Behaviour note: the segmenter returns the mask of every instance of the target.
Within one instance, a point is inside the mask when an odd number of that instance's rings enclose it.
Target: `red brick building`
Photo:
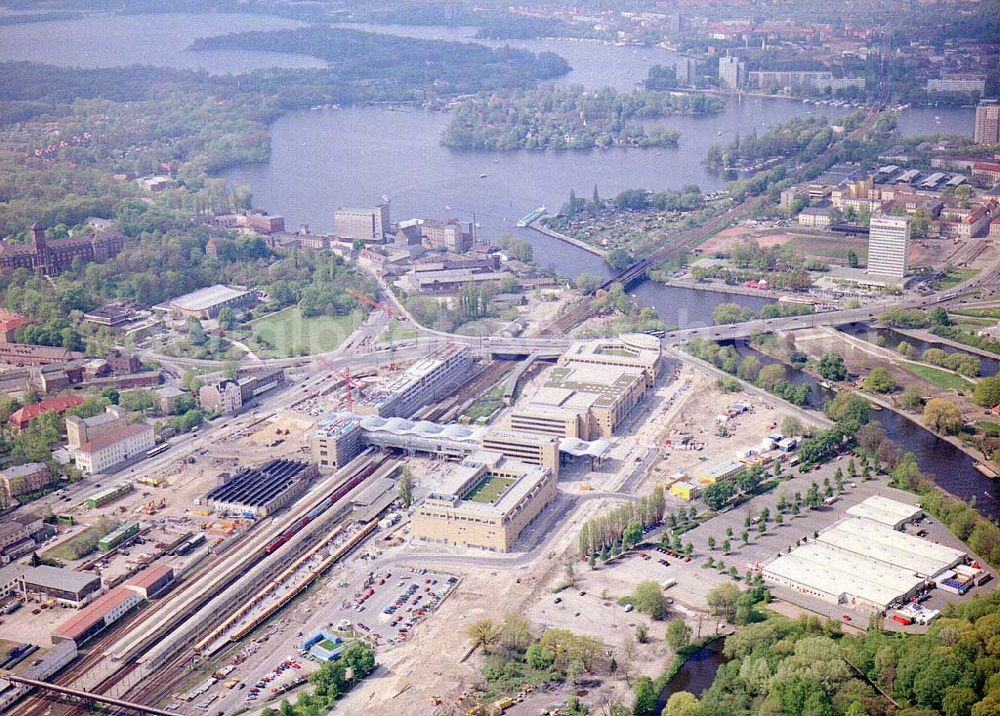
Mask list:
[[[47,275],[58,274],[71,268],[75,259],[79,259],[82,263],[103,262],[119,254],[124,245],[124,236],[115,230],[102,230],[91,234],[50,241],[45,240],[44,230],[36,224],[31,227],[31,242],[24,244],[15,244],[0,240],[0,270],[12,270],[18,268],[27,268]]]
[[[73,395],[66,395],[44,400],[35,404],[23,407],[13,413],[8,421],[15,430],[22,430],[28,427],[31,421],[48,412],[53,411],[61,415],[70,409],[83,404],[83,398]]]

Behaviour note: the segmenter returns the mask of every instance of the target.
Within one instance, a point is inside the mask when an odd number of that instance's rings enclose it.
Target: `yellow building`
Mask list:
[[[430,493],[416,509],[411,525],[413,538],[424,542],[475,548],[498,552],[509,552],[522,532],[556,496],[556,477],[550,469],[507,458],[497,452],[479,451],[466,458],[452,473],[439,490]]]
[[[706,485],[721,481],[733,477],[746,468],[746,464],[733,460],[708,466],[697,475],[698,482]]]
[[[670,492],[671,495],[689,501],[696,498],[700,492],[700,490],[697,486],[682,480],[683,481],[678,481],[671,485]]]

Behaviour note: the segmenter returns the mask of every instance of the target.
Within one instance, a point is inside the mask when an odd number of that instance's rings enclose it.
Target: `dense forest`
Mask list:
[[[536,82],[561,76],[569,72],[570,67],[563,58],[548,52],[538,54],[508,47],[492,49],[481,44],[425,40],[371,33],[351,29],[314,26],[302,29],[247,32],[198,39],[192,45],[193,50],[245,50],[281,52],[307,55],[326,60],[330,65],[328,69],[313,72],[333,84],[342,84],[359,88],[372,100],[394,100],[428,98],[441,95],[533,86]]]
[[[959,716],[991,716],[1000,712],[1000,593],[947,607],[925,635],[901,635],[873,628],[858,637],[842,637],[837,623],[820,624],[815,618],[792,620],[778,616],[747,626],[726,640],[724,652],[729,661],[720,668],[712,685],[698,700],[688,694],[671,698],[664,715],[721,716],[748,713],[808,716],[907,714]]]
[[[671,146],[676,144],[679,133],[628,121],[660,118],[674,114],[706,114],[720,111],[724,103],[716,98],[702,95],[674,95],[663,92],[620,93],[610,89],[589,91],[577,86],[567,88],[547,87],[504,94],[483,95],[463,101],[453,116],[442,141],[445,146],[458,149],[514,150],[519,149],[577,149],[620,145],[631,146]]]

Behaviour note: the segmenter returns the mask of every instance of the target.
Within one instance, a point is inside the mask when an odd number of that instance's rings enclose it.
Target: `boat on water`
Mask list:
[[[479,176],[480,179],[483,179],[487,178],[488,174],[484,173],[481,173]]]
[[[540,206],[522,217],[515,225],[519,228],[526,228],[536,221],[545,213],[546,209],[544,206]]]

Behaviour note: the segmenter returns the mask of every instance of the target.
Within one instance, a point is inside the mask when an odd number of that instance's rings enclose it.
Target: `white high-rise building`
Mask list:
[[[906,275],[908,266],[907,258],[911,232],[910,217],[876,214],[871,217],[869,240],[867,273],[879,276],[902,278]]]
[[[727,56],[719,58],[719,74],[720,86],[724,89],[739,89],[744,83],[744,78],[746,65],[737,58]]]

